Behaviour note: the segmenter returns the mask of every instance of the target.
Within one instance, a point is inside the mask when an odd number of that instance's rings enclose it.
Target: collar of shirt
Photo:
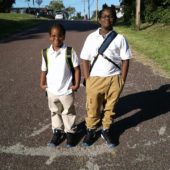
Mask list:
[[[110,31],[106,34],[103,36],[99,33],[101,28],[98,28],[96,31],[96,37],[103,37],[104,39],[112,32]]]
[[[62,53],[60,52],[66,48],[66,45],[64,43],[61,48],[57,51],[54,50],[52,46],[52,44],[49,49],[49,53],[50,55],[54,55],[55,54],[57,56]]]

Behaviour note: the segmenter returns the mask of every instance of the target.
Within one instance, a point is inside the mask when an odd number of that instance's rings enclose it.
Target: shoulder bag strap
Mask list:
[[[94,59],[92,64],[91,65],[89,70],[89,74],[90,74],[93,67],[99,55],[103,55],[104,52],[110,44],[115,38],[117,35],[118,34],[114,31],[111,31],[111,32],[106,38],[103,42],[98,50],[98,54],[97,55]]]

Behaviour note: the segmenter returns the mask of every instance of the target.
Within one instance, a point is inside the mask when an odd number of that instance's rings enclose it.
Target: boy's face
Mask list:
[[[104,10],[102,13],[101,17],[99,21],[99,23],[100,23],[102,28],[109,29],[111,29],[113,25],[115,18],[113,16],[112,12],[109,10]]]
[[[54,28],[52,28],[50,38],[49,38],[51,43],[54,48],[57,47],[61,47],[65,38],[65,37],[62,33],[60,29]]]

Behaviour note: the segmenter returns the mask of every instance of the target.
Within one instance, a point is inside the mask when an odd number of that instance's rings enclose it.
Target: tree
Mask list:
[[[15,0],[1,0],[0,3],[0,12],[9,12],[12,6],[15,2]]]
[[[51,9],[56,10],[60,10],[64,9],[64,5],[62,0],[52,0],[49,5],[48,8]]]
[[[79,12],[77,13],[75,18],[78,19],[83,19],[83,16],[81,16],[81,12]]]
[[[149,22],[153,23],[158,22],[166,23],[170,23],[170,0],[141,0],[141,21],[144,22]],[[124,8],[124,22],[131,24],[133,24],[134,23],[136,7],[136,0],[120,0],[122,6],[123,4]]]
[[[71,17],[75,12],[76,11],[74,7],[69,7],[65,9],[68,13]]]
[[[96,10],[92,12],[92,14],[91,19],[94,20],[96,19]],[[99,16],[99,12],[98,10],[98,14]]]

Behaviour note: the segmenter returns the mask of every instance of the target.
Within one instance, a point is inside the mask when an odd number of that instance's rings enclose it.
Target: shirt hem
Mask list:
[[[73,92],[71,89],[64,93],[57,93],[48,89],[46,90],[53,94],[59,96],[64,96],[72,94]]]
[[[121,72],[115,72],[115,73],[108,75],[97,75],[93,74],[95,75],[90,75],[90,77],[97,77],[95,76],[102,77],[108,77],[121,74]]]

